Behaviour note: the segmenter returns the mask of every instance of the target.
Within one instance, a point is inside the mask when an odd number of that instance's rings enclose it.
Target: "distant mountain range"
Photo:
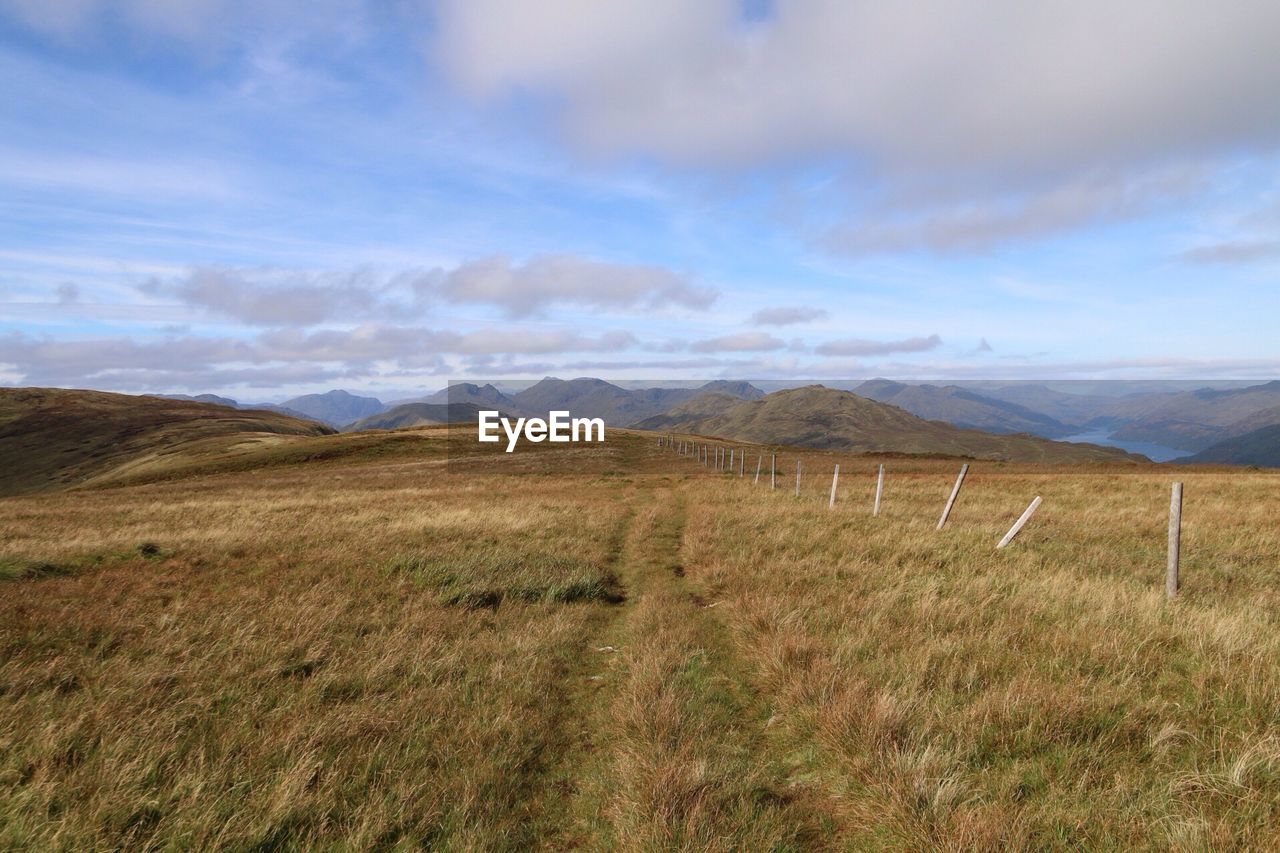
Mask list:
[[[627,389],[600,379],[584,378],[565,380],[548,377],[518,392],[507,394],[490,384],[480,386],[470,383],[458,383],[423,399],[423,403],[456,405],[469,404],[481,409],[496,410],[518,417],[544,417],[552,410],[570,411],[576,417],[601,418],[610,427],[626,427],[664,412],[684,402],[707,393],[725,394],[739,400],[762,398],[765,392],[745,382],[715,381],[691,388],[654,388]]]
[[[678,431],[760,443],[863,452],[947,455],[996,460],[1071,463],[1087,462],[1146,461],[1143,457],[1096,445],[1058,442],[1026,434],[999,434],[959,428],[939,421],[922,419],[900,408],[849,392],[818,385],[779,391],[755,400],[737,400],[725,394],[703,395],[664,414],[636,423],[637,428]]]
[[[1096,431],[1118,442],[1150,443],[1198,454],[1224,442],[1251,436],[1247,442],[1233,444],[1227,453],[1240,464],[1269,464],[1266,449],[1266,427],[1280,424],[1280,381],[1228,388],[1186,389],[1161,383],[1125,383],[1134,393],[1117,393],[1117,383],[1078,383],[978,382],[941,385],[874,379],[850,387],[858,396],[896,407],[921,419],[1001,435],[1028,434],[1055,439]],[[611,427],[675,425],[719,413],[736,402],[762,399],[766,391],[747,382],[715,381],[696,387],[629,388],[595,378],[562,379],[546,378],[518,391],[504,391],[491,384],[458,383],[429,395],[388,404],[374,397],[339,391],[295,397],[280,404],[244,404],[221,396],[171,397],[249,409],[260,409],[315,420],[343,430],[377,429],[471,419],[470,409],[433,410],[421,406],[472,406],[478,409],[495,409],[514,417],[544,416],[552,409],[570,410],[575,416],[600,417]]]
[[[1190,451],[1200,451],[1226,439],[1239,437],[1264,426],[1280,422],[1280,380],[1259,385],[1229,390],[1204,389],[1176,394],[1163,399],[1120,427],[1115,434],[1117,438],[1158,443]]]
[[[343,428],[343,432],[352,432],[366,430],[384,430],[461,423],[476,423],[480,410],[495,410],[493,405],[478,406],[472,402],[458,403],[411,403],[399,405],[349,424]],[[498,409],[501,415],[507,414]]]

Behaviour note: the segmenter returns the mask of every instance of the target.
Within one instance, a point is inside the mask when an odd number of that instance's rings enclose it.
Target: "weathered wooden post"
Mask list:
[[[776,454],[771,454],[771,490],[776,490]]]
[[[941,531],[947,520],[959,493],[969,467],[968,463],[963,464],[949,498],[945,506],[939,521],[935,530]]]
[[[829,509],[833,509],[836,497],[839,469],[839,464],[835,464],[834,468],[829,503]]]
[[[745,474],[745,448],[739,456],[739,474],[740,478],[744,478]]]
[[[878,474],[873,510],[873,517],[877,517],[880,511],[885,471],[885,466],[880,463]]]
[[[796,469],[796,480],[795,497],[800,497],[801,474],[802,462],[801,460],[797,460]]]
[[[1027,508],[997,545],[997,549],[1003,549],[1013,540],[1030,518],[1041,503],[1041,497],[1037,495]]]
[[[758,485],[760,477],[762,466],[762,453],[758,455],[757,466],[755,475],[754,484]]]
[[[1182,507],[1183,482],[1173,482],[1172,488],[1168,532],[1168,548],[1166,582],[1166,598],[1173,599],[1178,594],[1180,583],[1180,534]]]

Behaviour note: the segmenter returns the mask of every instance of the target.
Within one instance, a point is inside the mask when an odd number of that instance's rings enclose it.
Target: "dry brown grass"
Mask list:
[[[975,465],[946,531],[932,530],[959,463],[890,458],[883,518],[869,517],[876,460],[805,453],[805,495],[792,497],[795,454],[783,454],[778,493],[671,456],[644,439],[613,432],[608,446],[443,460],[443,430],[314,439],[256,456],[166,468],[168,481],[0,500],[0,569],[14,580],[0,581],[0,846],[75,849],[110,847],[352,847],[720,849],[1274,846],[1280,838],[1280,632],[1280,532],[1273,523],[1280,476],[1261,472]],[[1184,594],[1170,605],[1162,595],[1164,516],[1173,477],[1187,481]],[[1046,502],[1013,547],[997,554],[994,544],[1035,493]],[[831,463],[840,460],[842,489],[835,511],[825,508]]]

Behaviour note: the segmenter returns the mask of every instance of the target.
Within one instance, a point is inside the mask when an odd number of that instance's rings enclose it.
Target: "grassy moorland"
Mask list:
[[[126,847],[557,849],[716,849],[1104,847],[1268,848],[1280,841],[1280,531],[1274,522],[1280,474],[1133,465],[1078,467],[975,463],[946,531],[933,530],[958,462],[782,451],[778,491],[746,478],[717,473],[654,446],[652,437],[613,431],[605,447],[528,447],[514,456],[463,449],[438,428],[384,434],[290,436],[260,449],[134,472],[105,486],[0,500],[0,847],[55,849]],[[1183,596],[1169,604],[1161,591],[1169,481],[1186,481]],[[994,544],[1036,493],[1045,503],[1012,548],[996,553]],[[882,517],[869,516],[877,462],[889,467]],[[826,508],[832,463],[842,465],[837,508]],[[793,496],[795,462],[807,471],[801,498]]]

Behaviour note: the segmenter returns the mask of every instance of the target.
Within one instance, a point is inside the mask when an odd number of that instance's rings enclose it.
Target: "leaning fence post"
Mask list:
[[[1042,501],[1040,496],[1036,496],[1027,508],[997,545],[997,549],[1003,549],[1012,541],[1031,517]]]
[[[755,475],[754,484],[758,485],[761,471],[762,467],[762,454],[758,454],[757,466]]]
[[[801,473],[801,468],[802,464],[801,460],[797,460],[796,473],[796,488],[795,493],[796,497],[800,497]]]
[[[836,499],[837,488],[839,469],[839,464],[835,464],[834,468],[829,503],[829,509],[834,508],[835,499]]]
[[[880,511],[882,494],[884,481],[885,467],[883,464],[879,464],[879,469],[873,509],[873,517],[877,517]]]
[[[1166,581],[1166,596],[1170,599],[1175,598],[1179,590],[1180,573],[1180,538],[1183,486],[1183,482],[1173,482],[1172,487],[1168,533],[1168,551]]]
[[[776,490],[776,454],[771,454],[771,490]]]
[[[963,464],[949,498],[945,506],[936,528],[938,531],[942,530],[947,520],[959,493],[969,467],[968,463]]]

